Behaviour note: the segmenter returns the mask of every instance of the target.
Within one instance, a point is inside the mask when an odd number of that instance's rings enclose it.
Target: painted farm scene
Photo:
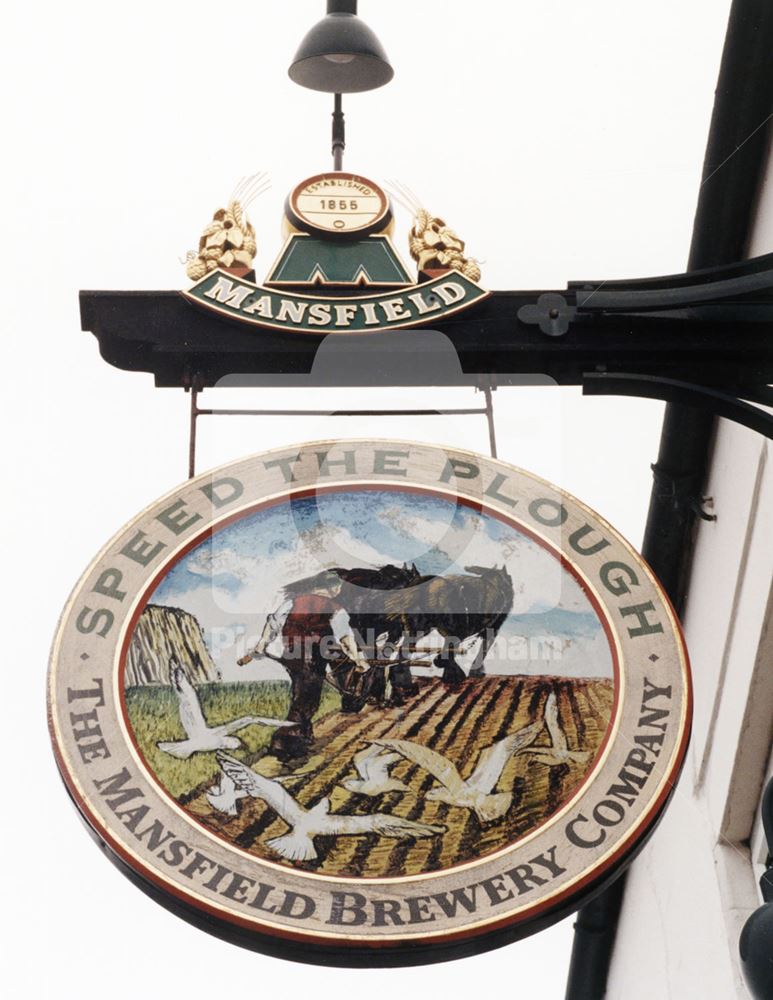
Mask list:
[[[512,522],[441,495],[416,490],[354,487],[288,499],[254,510],[210,536],[167,570],[139,618],[123,666],[125,711],[146,766],[168,794],[209,830],[251,854],[306,870],[349,877],[392,877],[436,871],[498,851],[533,830],[568,802],[592,771],[613,716],[614,662],[601,620],[579,582],[554,554]]]

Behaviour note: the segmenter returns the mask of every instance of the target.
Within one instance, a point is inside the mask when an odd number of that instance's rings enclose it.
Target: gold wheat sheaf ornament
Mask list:
[[[480,281],[481,271],[477,261],[464,255],[465,242],[439,218],[431,216],[425,209],[418,209],[409,237],[409,245],[412,258],[417,262],[419,271],[425,271],[430,268],[448,268],[458,271],[474,282]]]
[[[251,268],[257,251],[257,247],[254,228],[247,218],[246,209],[250,202],[267,190],[270,186],[266,174],[259,174],[241,180],[226,206],[218,209],[200,237],[198,252],[188,251],[185,262],[187,276],[196,282],[217,268]]]
[[[482,276],[479,262],[473,258],[465,256],[465,243],[441,218],[432,216],[421,204],[414,192],[405,185],[397,181],[391,181],[390,188],[393,196],[414,218],[414,223],[409,235],[409,249],[412,257],[417,263],[419,272],[426,272],[433,269],[446,269],[456,270],[472,281],[478,282]]]

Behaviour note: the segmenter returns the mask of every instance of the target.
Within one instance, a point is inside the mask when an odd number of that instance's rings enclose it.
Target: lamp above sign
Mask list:
[[[202,234],[197,252],[188,254],[187,273],[196,282],[182,294],[193,304],[253,326],[322,335],[332,332],[363,333],[422,325],[468,308],[489,294],[479,286],[480,269],[476,261],[465,256],[465,243],[444,222],[412,203],[414,218],[407,245],[419,271],[413,278],[392,242],[393,220],[390,199],[378,185],[364,177],[339,171],[313,176],[297,185],[284,205],[287,240],[263,285],[256,284],[252,267],[257,248],[255,232],[238,197],[231,200],[226,209],[220,209]]]

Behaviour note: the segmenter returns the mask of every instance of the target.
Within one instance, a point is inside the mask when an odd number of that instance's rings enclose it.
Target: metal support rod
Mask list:
[[[457,415],[488,415],[489,410],[482,408],[430,409],[384,409],[340,410],[336,411],[326,410],[296,409],[223,409],[197,409],[197,415],[230,416],[319,416],[342,417],[365,416],[371,417],[392,416],[434,416]]]
[[[197,437],[197,421],[200,416],[250,416],[377,417],[418,416],[422,417],[441,416],[462,416],[473,415],[486,416],[489,430],[489,439],[492,457],[497,457],[492,394],[492,386],[481,387],[486,399],[485,407],[463,407],[444,409],[361,409],[345,410],[283,409],[198,408],[199,383],[195,376],[191,381],[189,390],[191,394],[189,425],[189,443],[188,478],[195,477]]]
[[[492,458],[497,458],[497,448],[492,395],[493,387],[489,385],[485,385],[482,390],[484,394],[486,402],[485,411],[488,426],[490,451]]]
[[[342,13],[357,15],[357,0],[327,0],[327,14]]]
[[[198,389],[194,380],[189,390],[191,395],[189,434],[188,479],[195,477],[196,451],[197,419],[199,412],[197,405]]]
[[[345,120],[342,105],[342,94],[336,93],[334,96],[334,106],[332,132],[332,151],[334,167],[334,171],[338,172],[342,170],[343,164],[343,156],[345,148]]]

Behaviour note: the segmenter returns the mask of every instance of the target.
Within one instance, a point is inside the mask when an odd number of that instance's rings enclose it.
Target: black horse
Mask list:
[[[401,649],[398,660],[392,668],[392,685],[397,694],[409,692],[413,685],[406,656],[407,648],[435,629],[444,638],[444,645],[434,664],[443,669],[443,681],[456,685],[467,678],[455,660],[455,654],[464,642],[476,636],[481,638],[481,644],[470,672],[471,676],[483,676],[486,655],[512,608],[514,594],[512,580],[506,568],[465,566],[465,573],[446,576],[420,574],[415,565],[399,567],[389,564],[377,569],[334,569],[344,584],[339,599],[349,613],[351,625],[363,647],[373,647],[375,637],[386,635],[387,644]]]

